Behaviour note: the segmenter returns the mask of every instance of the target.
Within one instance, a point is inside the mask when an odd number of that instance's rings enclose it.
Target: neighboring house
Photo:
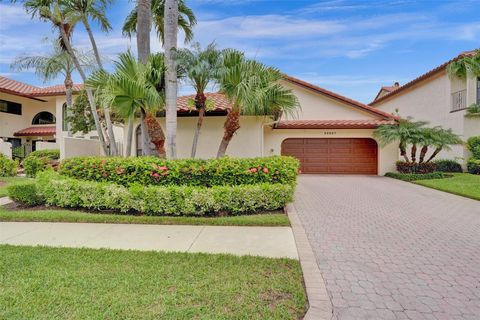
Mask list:
[[[428,121],[431,126],[440,126],[451,129],[465,140],[472,136],[480,135],[480,117],[466,117],[466,108],[475,103],[480,103],[480,79],[470,76],[464,80],[454,77],[449,77],[446,68],[450,62],[455,61],[463,57],[474,55],[475,50],[462,53],[453,59],[445,63],[388,93],[381,89],[375,100],[369,104],[377,109],[391,113],[398,112],[401,117],[411,117],[415,120]],[[453,146],[451,151],[442,151],[437,158],[455,159],[462,162],[469,157],[468,152],[464,146]]]
[[[235,157],[250,157],[276,155],[282,154],[295,156],[301,160],[303,173],[383,174],[393,170],[398,153],[396,144],[381,148],[373,138],[373,132],[380,124],[395,123],[395,117],[390,114],[295,78],[286,76],[283,85],[292,89],[300,102],[301,108],[294,119],[283,117],[273,123],[271,119],[263,117],[242,116],[240,122],[241,127],[232,140],[227,150],[227,155]],[[0,99],[22,104],[23,110],[22,115],[8,114],[8,121],[1,112],[0,129],[3,124],[15,122],[8,131],[1,131],[0,137],[15,138],[15,133],[29,127],[51,127],[51,125],[31,125],[32,115],[45,110],[51,112],[54,116],[62,114],[65,99],[63,90],[54,94],[38,96],[38,92],[48,91],[48,87],[42,89],[26,85],[28,94],[12,93],[7,95],[0,84]],[[231,105],[224,95],[217,93],[208,93],[207,98],[214,104],[206,114],[199,141],[197,152],[198,158],[210,158],[215,156],[223,134],[223,126],[227,112]],[[193,96],[178,97],[177,153],[180,158],[189,157],[195,127],[197,120],[197,112],[190,107],[188,102]],[[90,149],[92,140],[67,137],[67,133],[64,129],[62,116],[56,116],[56,131],[51,137],[56,139],[63,157],[85,154],[101,154],[98,144],[94,152]],[[131,156],[141,154],[141,131],[137,119]],[[126,139],[126,127],[116,133],[116,139]],[[47,138],[42,136],[31,136],[21,143]],[[159,120],[164,128],[165,118],[160,115]]]

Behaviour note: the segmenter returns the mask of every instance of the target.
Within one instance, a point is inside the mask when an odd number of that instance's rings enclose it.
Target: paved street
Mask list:
[[[294,204],[314,251],[331,300],[335,319],[480,319],[480,202],[464,198],[384,177],[368,176],[351,176],[301,175]]]

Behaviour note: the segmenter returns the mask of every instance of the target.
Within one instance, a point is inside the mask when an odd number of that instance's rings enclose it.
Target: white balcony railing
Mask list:
[[[452,103],[451,112],[453,112],[463,110],[467,108],[467,97],[466,90],[462,90],[454,93],[452,93]]]

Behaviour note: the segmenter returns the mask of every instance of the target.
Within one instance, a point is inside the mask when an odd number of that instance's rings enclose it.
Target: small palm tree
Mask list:
[[[206,111],[207,101],[205,94],[206,88],[215,81],[220,64],[220,51],[217,50],[215,43],[210,43],[203,51],[198,43],[193,44],[193,50],[187,49],[182,49],[177,52],[177,61],[180,69],[183,69],[189,82],[195,90],[196,94],[194,100],[194,105],[198,112],[198,119],[196,129],[194,135],[191,152],[191,157],[195,158],[199,138],[201,129]]]
[[[422,147],[420,151],[419,159],[419,163],[423,163],[430,146],[432,146],[435,140],[435,132],[433,128],[423,128],[422,131],[422,135],[419,144]]]
[[[42,78],[44,82],[55,79],[60,75],[65,76],[64,83],[66,95],[67,114],[71,110],[73,103],[73,87],[72,74],[75,69],[74,64],[69,54],[64,51],[59,41],[53,41],[53,52],[47,56],[23,56],[19,57],[12,63],[11,67],[15,70],[21,71],[22,70],[35,69],[35,73]],[[93,64],[91,57],[85,54],[77,53],[79,60],[85,68],[91,68]],[[69,130],[70,132],[70,126],[68,126]]]
[[[179,0],[178,3],[178,27],[182,29],[185,34],[185,41],[188,42],[193,39],[193,28],[196,23],[196,18],[192,10],[187,6],[183,0]],[[164,24],[165,0],[152,0],[151,2],[152,22],[161,41],[163,44],[165,35]],[[137,21],[138,13],[136,8],[130,12],[125,21],[122,31],[124,35],[130,36],[136,32]]]
[[[461,139],[457,134],[453,133],[452,129],[445,129],[440,127],[432,128],[432,140],[433,138],[432,144],[435,148],[434,152],[433,152],[426,162],[430,162],[443,150],[450,150],[452,145],[458,145],[464,143]]]
[[[225,155],[228,145],[236,132],[240,127],[240,115],[255,116],[267,116],[279,118],[282,113],[289,114],[294,116],[299,107],[298,100],[291,90],[282,86],[279,82],[283,77],[278,70],[264,65],[254,60],[247,60],[241,52],[234,50],[225,50],[222,56],[222,65],[218,77],[218,81],[221,93],[225,94],[232,104],[232,109],[228,111],[227,117],[224,126],[224,134],[216,156],[221,157]]]

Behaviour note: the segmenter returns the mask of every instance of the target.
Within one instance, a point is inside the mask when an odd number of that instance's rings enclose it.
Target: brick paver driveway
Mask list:
[[[388,178],[371,176],[344,176],[302,175],[300,179],[294,204],[311,243],[333,305],[335,319],[480,319],[480,202],[460,197]]]

